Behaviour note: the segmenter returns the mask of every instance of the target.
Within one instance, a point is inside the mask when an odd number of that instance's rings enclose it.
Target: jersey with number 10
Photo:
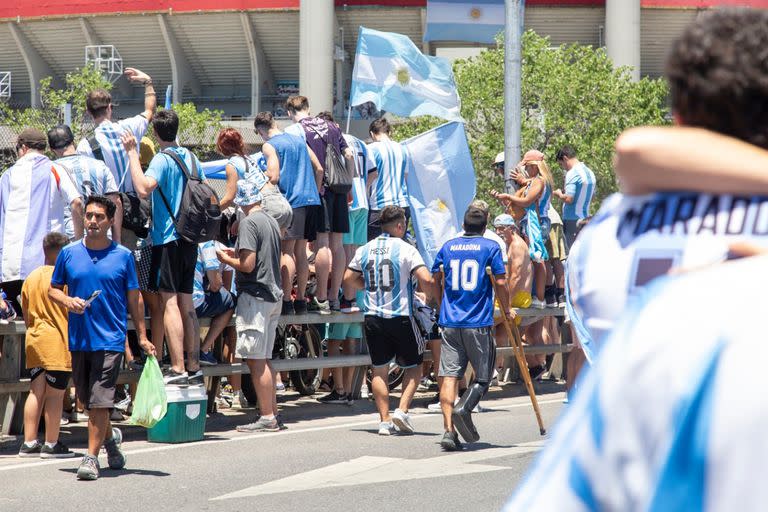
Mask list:
[[[412,315],[413,280],[412,275],[415,270],[425,265],[421,256],[417,250],[403,240],[384,233],[358,249],[349,265],[350,270],[362,272],[365,284],[364,307],[367,315],[389,318]]]
[[[439,325],[443,327],[464,328],[472,328],[489,327],[493,325],[493,287],[485,268],[490,266],[493,275],[505,275],[506,271],[499,246],[496,242],[478,235],[464,235],[447,241],[437,254],[431,272],[439,272],[442,265],[445,278],[444,292],[440,312]]]

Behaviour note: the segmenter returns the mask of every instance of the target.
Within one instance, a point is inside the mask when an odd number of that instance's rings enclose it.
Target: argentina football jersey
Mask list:
[[[588,359],[592,360],[618,317],[637,294],[656,278],[679,268],[697,268],[727,259],[729,244],[745,241],[768,246],[768,198],[688,193],[660,193],[646,196],[627,196],[616,194],[607,198],[600,210],[580,234],[569,255],[567,262],[568,311]]]

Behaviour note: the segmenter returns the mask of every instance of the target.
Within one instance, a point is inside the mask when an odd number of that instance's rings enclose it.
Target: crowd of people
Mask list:
[[[142,352],[166,358],[163,372],[166,385],[203,385],[202,365],[215,365],[214,344],[223,337],[222,360],[248,364],[260,411],[255,421],[236,428],[245,433],[286,429],[277,409],[276,389],[283,384],[271,364],[279,316],[365,312],[364,331],[373,366],[371,390],[381,417],[378,433],[414,432],[408,412],[420,379],[433,373],[422,357],[427,342],[435,357],[434,374],[441,390],[431,404],[445,413],[445,450],[461,448],[454,423],[466,441],[478,438],[469,416],[502,367],[494,346],[509,343],[494,316],[494,292],[485,270],[489,265],[500,290],[496,308],[564,306],[563,259],[589,209],[595,178],[569,145],[561,149],[556,160],[566,172],[564,192],[555,188],[543,153],[530,150],[510,174],[519,189],[513,194],[493,193],[507,212],[491,220],[489,203],[476,199],[464,215],[464,230],[441,251],[433,268],[427,268],[409,231],[406,149],[391,138],[391,127],[384,117],[371,122],[368,142],[343,133],[328,111],[312,117],[307,98],[293,95],[285,105],[294,123],[281,132],[269,111],[256,115],[253,128],[265,140],[260,153],[249,154],[240,131],[226,127],[217,135],[216,148],[226,158],[224,195],[214,199],[223,213],[220,234],[214,239],[197,244],[179,230],[189,181],[205,179],[197,155],[178,144],[179,118],[172,109],[157,111],[152,79],[138,69],[126,68],[126,77],[145,88],[144,112],[128,119],[112,121],[112,96],[102,89],[88,92],[86,108],[95,125],[93,133],[77,142],[70,126],[54,126],[46,133],[28,127],[17,138],[18,161],[0,177],[0,267],[3,295],[0,310],[5,321],[21,314],[27,325],[26,362],[33,382],[25,410],[25,440],[18,454],[23,457],[70,457],[74,455],[57,437],[70,376],[78,398],[74,408],[88,411],[89,449],[78,470],[78,479],[97,479],[99,474],[98,450],[106,447],[110,469],[124,467],[120,430],[109,423],[118,398],[116,381],[123,366],[141,370]],[[332,323],[327,328],[328,355],[356,353],[363,335],[360,323]],[[352,403],[352,370],[331,369],[332,385],[322,403]],[[329,186],[326,166],[335,154],[354,172],[351,187],[345,194]],[[558,323],[547,317],[523,328],[527,343],[547,343],[557,338]],[[398,408],[390,415],[387,374],[393,360],[404,370],[403,390]],[[528,363],[533,378],[547,372],[545,356],[531,356]],[[553,194],[565,202],[562,220],[550,204]],[[46,418],[45,442],[35,439],[41,414]],[[210,328],[201,340],[200,318],[210,319]],[[464,379],[468,361],[472,364],[474,380]],[[128,313],[135,323],[135,336],[127,330]],[[503,175],[503,154],[493,165]],[[229,380],[235,393],[240,387],[238,377]],[[236,313],[235,330],[226,328]]]

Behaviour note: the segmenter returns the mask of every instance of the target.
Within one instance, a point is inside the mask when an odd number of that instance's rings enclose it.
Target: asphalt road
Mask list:
[[[124,426],[124,449],[128,457],[126,469],[119,471],[102,469],[100,480],[93,482],[76,482],[75,474],[79,459],[48,461],[17,458],[18,442],[5,443],[0,449],[0,511],[75,511],[244,510],[355,510],[484,511],[499,510],[543,444],[529,400],[519,385],[493,388],[482,404],[490,410],[474,415],[482,440],[465,451],[451,454],[442,453],[438,444],[443,431],[441,415],[424,413],[424,399],[417,400],[412,416],[417,432],[414,436],[377,436],[377,416],[372,402],[358,399],[353,406],[319,404],[315,400],[291,395],[280,396],[281,410],[290,429],[278,433],[246,434],[237,433],[234,426],[253,420],[254,410],[226,410],[208,418],[205,441],[177,445],[148,443],[143,428]],[[562,386],[555,384],[539,385],[539,399],[546,426],[550,428],[563,406]],[[63,427],[62,440],[79,453],[86,445],[84,423]]]

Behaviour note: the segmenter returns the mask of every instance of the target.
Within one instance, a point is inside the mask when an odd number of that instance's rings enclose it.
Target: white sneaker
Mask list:
[[[396,432],[394,425],[390,422],[380,422],[378,432],[379,435],[389,436],[395,434]]]
[[[400,409],[396,409],[392,416],[392,421],[397,428],[400,432],[409,433],[413,433],[414,431],[413,425],[411,424],[409,415],[401,410]]]
[[[540,300],[535,297],[533,297],[531,301],[531,303],[530,308],[539,309],[544,309],[546,306],[545,302]]]
[[[438,402],[434,403],[430,403],[427,407],[428,411],[442,413],[441,404]]]

